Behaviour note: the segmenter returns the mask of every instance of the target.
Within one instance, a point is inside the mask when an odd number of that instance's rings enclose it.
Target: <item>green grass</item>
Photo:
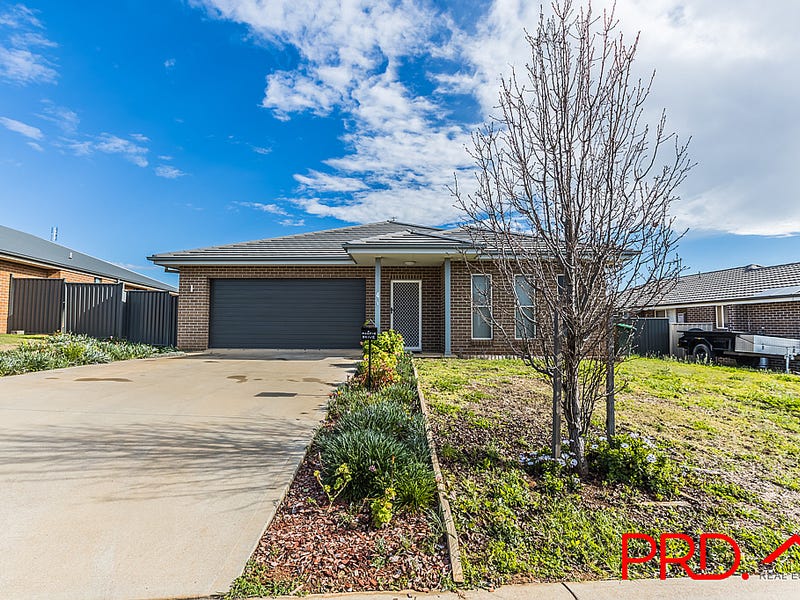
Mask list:
[[[46,335],[34,334],[28,335],[6,334],[0,334],[0,348],[4,347],[17,346],[27,341],[40,340],[46,338]]]
[[[91,364],[106,363],[114,361],[149,357],[175,350],[172,348],[162,348],[128,342],[121,340],[101,340],[81,335],[59,334],[25,341],[13,349],[0,351],[0,376],[15,375],[31,372]]]
[[[621,485],[605,485],[595,479],[584,480],[577,489],[529,475],[518,461],[519,454],[549,445],[550,385],[518,360],[416,360],[421,384],[431,408],[431,418],[446,482],[454,498],[451,502],[462,545],[462,559],[468,584],[475,586],[527,580],[573,580],[620,578],[621,534],[640,531],[657,537],[661,532],[681,532],[697,536],[702,532],[727,533],[742,547],[742,571],[756,572],[760,560],[800,528],[800,376],[637,357],[621,365],[617,381],[624,386],[617,396],[618,431],[649,436],[666,449],[683,474],[683,488],[677,502],[660,503],[644,492]],[[800,550],[794,548],[777,565],[778,572],[800,572]],[[729,551],[716,545],[708,559],[711,567],[726,568],[730,563]],[[658,577],[657,561],[631,569],[632,577]],[[604,406],[598,406],[593,419],[594,429],[600,435],[605,418]]]

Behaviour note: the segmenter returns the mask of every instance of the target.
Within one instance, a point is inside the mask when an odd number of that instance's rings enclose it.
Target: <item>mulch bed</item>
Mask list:
[[[438,590],[451,573],[444,537],[433,531],[425,514],[397,513],[387,527],[377,530],[371,525],[367,504],[335,503],[329,510],[327,498],[314,477],[314,471],[320,468],[319,457],[313,448],[306,455],[285,498],[253,555],[245,575],[251,579],[299,594],[383,590],[414,589],[420,591]]]

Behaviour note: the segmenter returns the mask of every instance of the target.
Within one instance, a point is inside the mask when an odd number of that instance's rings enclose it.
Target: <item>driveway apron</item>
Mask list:
[[[328,394],[354,367],[354,354],[343,351],[322,353],[291,351],[219,351],[215,353],[88,366],[0,378],[0,596],[4,599],[128,599],[197,597],[226,591],[243,567],[272,516],[322,416]]]

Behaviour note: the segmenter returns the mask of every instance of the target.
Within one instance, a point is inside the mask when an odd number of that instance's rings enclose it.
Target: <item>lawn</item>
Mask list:
[[[40,340],[47,337],[46,335],[28,335],[6,334],[0,334],[0,351],[12,349],[27,341]]]
[[[663,532],[687,533],[696,538],[702,532],[726,533],[735,539],[743,550],[740,572],[756,573],[759,561],[800,528],[800,376],[636,357],[622,364],[618,380],[625,385],[618,395],[617,420],[619,431],[666,461],[662,475],[674,483],[677,492],[666,498],[636,486],[610,482],[596,473],[581,481],[567,473],[541,473],[519,459],[544,450],[549,442],[550,394],[549,384],[519,361],[435,359],[416,360],[422,386],[431,408],[432,424],[462,546],[462,559],[468,585],[479,586],[534,580],[576,580],[620,578],[622,533],[639,532],[657,536]],[[724,571],[731,563],[731,551],[722,544],[709,546],[709,570]],[[795,547],[776,565],[779,572],[800,572],[800,551]],[[597,407],[590,442],[603,446],[604,407]],[[631,567],[631,577],[658,577],[657,561]],[[686,552],[679,542],[671,552]],[[644,545],[630,553],[645,554]],[[670,566],[670,576],[683,573]]]

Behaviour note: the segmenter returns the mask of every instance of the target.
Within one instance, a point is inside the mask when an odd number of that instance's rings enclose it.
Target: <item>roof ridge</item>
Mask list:
[[[800,261],[795,261],[793,262],[784,263],[776,265],[759,265],[758,268],[748,271],[748,268],[757,263],[749,263],[745,265],[738,266],[721,269],[717,269],[709,271],[703,271],[695,273],[689,273],[680,276],[680,279],[691,277],[696,277],[702,275],[707,275],[724,272],[741,270],[747,272],[760,272],[764,270],[796,265],[800,265]]]
[[[354,229],[391,223],[403,227],[416,227],[439,231],[434,228],[422,225],[414,225],[391,220],[383,220],[374,222],[351,225],[343,227],[337,227],[320,230],[310,231],[274,237],[262,238],[237,242],[192,248],[183,250],[165,252],[153,254],[152,257],[156,257],[162,254],[167,254],[192,252],[216,249],[236,248],[251,244],[262,242],[267,242],[312,236],[334,232],[343,232]],[[367,239],[373,237],[377,235],[372,235],[362,239]],[[385,234],[376,234],[379,235],[387,235]]]
[[[66,246],[27,232],[2,225],[0,225],[0,228],[35,239],[39,243],[49,244],[58,248],[70,254],[76,254],[91,259],[100,263],[112,266],[125,272],[158,284],[162,286],[168,286],[174,290],[174,286],[166,283],[110,261]],[[0,249],[0,253],[2,253],[30,260],[41,261],[46,259],[34,256],[30,256],[10,249],[6,250]],[[98,270],[97,274],[106,276],[110,278],[121,279],[121,278],[110,272],[103,273]],[[69,265],[58,265],[66,269],[70,269]],[[78,270],[82,270],[77,267],[72,267]]]

